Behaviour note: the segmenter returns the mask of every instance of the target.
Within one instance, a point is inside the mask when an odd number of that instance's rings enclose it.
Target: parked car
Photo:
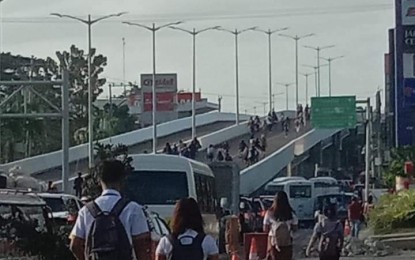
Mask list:
[[[67,222],[72,223],[76,220],[77,214],[83,206],[82,201],[77,197],[73,195],[61,193],[37,193],[38,196],[43,199],[50,208],[52,212],[52,216],[57,224],[63,224]]]
[[[46,202],[34,194],[31,194],[27,192],[15,190],[1,189],[0,190],[0,258],[16,257],[16,259],[22,259],[18,257],[24,257],[26,253],[22,252],[21,248],[19,248],[19,245],[31,243],[31,241],[42,234],[48,232],[52,232],[52,222]]]

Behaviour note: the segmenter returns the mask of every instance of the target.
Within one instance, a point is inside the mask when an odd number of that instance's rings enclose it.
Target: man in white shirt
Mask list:
[[[131,244],[137,260],[150,260],[150,255],[151,240],[147,221],[142,207],[134,202],[129,202],[120,213],[119,218],[124,227]],[[110,212],[118,201],[121,199],[120,191],[126,174],[124,166],[120,161],[114,160],[103,161],[99,176],[102,188],[102,195],[95,200],[96,205],[104,212]],[[82,260],[86,259],[85,249],[87,240],[91,227],[94,222],[94,218],[87,208],[83,207],[79,212],[77,220],[70,236],[71,241],[70,245],[70,249],[78,260]]]

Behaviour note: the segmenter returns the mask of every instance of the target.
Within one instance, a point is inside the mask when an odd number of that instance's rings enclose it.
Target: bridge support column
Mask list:
[[[292,162],[290,162],[287,166],[287,176],[290,177],[292,176]]]

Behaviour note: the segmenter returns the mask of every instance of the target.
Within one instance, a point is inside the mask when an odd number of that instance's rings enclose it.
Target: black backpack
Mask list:
[[[171,256],[168,260],[203,260],[204,258],[204,254],[202,246],[203,241],[205,237],[205,234],[198,234],[197,236],[193,238],[192,236],[184,236],[180,237],[180,239],[174,237],[170,235],[168,238],[173,247],[173,250]],[[186,239],[191,239],[193,243],[183,245],[180,240],[184,240]]]
[[[88,260],[112,260],[116,259],[129,260],[133,260],[132,251],[132,246],[124,226],[118,217],[123,210],[128,204],[130,202],[122,197],[115,205],[111,211],[112,212],[103,212],[94,201],[90,202],[86,206],[90,213],[93,217],[94,221],[92,225],[87,239],[86,250],[86,255]]]
[[[341,234],[338,230],[339,225],[342,225],[338,221],[333,229],[321,234],[320,238],[319,247],[320,257],[323,258],[328,258],[332,257],[334,258],[339,256],[341,249],[340,247],[339,249],[339,241],[342,237],[341,238]]]

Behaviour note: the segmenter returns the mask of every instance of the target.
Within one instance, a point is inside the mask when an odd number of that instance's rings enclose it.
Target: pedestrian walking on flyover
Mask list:
[[[91,259],[98,260],[121,259],[126,260],[135,259],[150,260],[149,252],[151,239],[146,217],[142,207],[136,203],[127,200],[120,195],[122,185],[126,176],[124,165],[120,161],[114,160],[107,160],[102,162],[98,175],[100,180],[103,191],[101,195],[93,201],[89,203],[80,210],[74,227],[70,235],[70,249],[78,260]]]
[[[171,228],[172,234],[161,239],[156,250],[156,260],[219,260],[219,250],[213,237],[205,234],[203,225],[203,221],[201,213],[197,203],[193,198],[185,198],[178,201],[174,210]]]
[[[293,256],[292,232],[295,232],[298,228],[298,220],[292,208],[289,203],[287,194],[281,190],[275,197],[272,206],[266,213],[264,218],[263,227],[265,233],[268,233],[268,249],[267,260],[291,260]]]

